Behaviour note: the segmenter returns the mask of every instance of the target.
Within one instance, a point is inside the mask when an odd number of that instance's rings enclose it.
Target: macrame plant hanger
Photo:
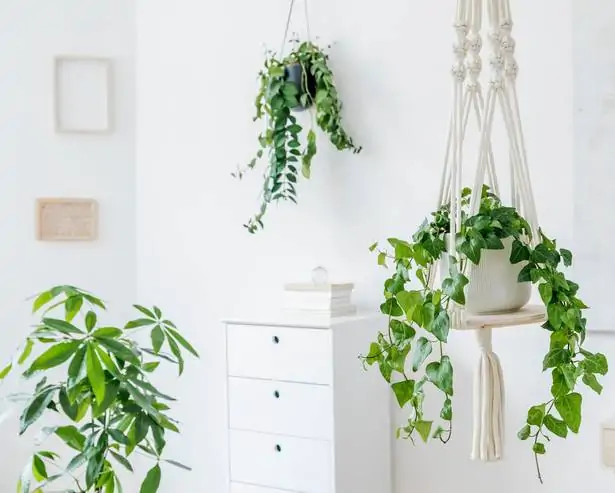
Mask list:
[[[496,109],[502,115],[509,145],[510,199],[512,204],[528,222],[532,231],[534,246],[538,236],[538,222],[528,166],[526,149],[520,117],[516,86],[518,68],[515,58],[515,41],[511,36],[513,26],[509,0],[458,0],[454,27],[457,39],[454,48],[455,63],[452,69],[453,83],[453,106],[450,118],[445,160],[437,207],[450,203],[450,237],[454,239],[461,226],[462,183],[464,159],[464,145],[469,118],[472,113],[479,127],[478,160],[470,200],[470,214],[475,215],[479,210],[483,185],[487,184],[496,195],[500,195],[491,137]],[[492,347],[492,328],[478,328],[476,332],[480,353],[474,380],[472,460],[496,461],[502,458],[504,431],[504,382],[500,362]],[[482,69],[481,51],[483,46],[481,34],[484,12],[488,20],[491,75],[485,92],[479,79]],[[460,306],[453,306],[451,318],[454,328],[463,328],[465,316]],[[457,258],[455,241],[450,241],[449,256]],[[459,263],[449,263],[452,269],[459,269]],[[435,265],[429,279],[434,283]],[[467,270],[468,261],[463,268]]]

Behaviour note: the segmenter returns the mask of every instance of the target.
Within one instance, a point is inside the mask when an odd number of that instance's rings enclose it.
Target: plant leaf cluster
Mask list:
[[[145,456],[154,462],[142,483],[140,493],[157,493],[161,478],[161,464],[165,463],[189,470],[187,466],[164,456],[167,433],[179,433],[179,423],[168,414],[175,399],[155,387],[150,379],[163,361],[174,365],[182,375],[186,353],[198,357],[198,353],[181,334],[173,322],[164,317],[160,309],[134,305],[139,317],[120,327],[99,324],[99,313],[107,308],[101,299],[77,287],[64,285],[54,287],[37,296],[33,303],[33,313],[42,313],[41,319],[13,359],[0,373],[0,380],[18,370],[25,379],[37,379],[35,387],[20,416],[20,434],[24,433],[49,413],[59,416],[54,421],[65,421],[63,425],[43,428],[44,436],[60,439],[74,453],[70,459],[64,461],[49,445],[33,454],[18,482],[17,493],[42,493],[51,484],[63,477],[71,478],[75,486],[65,493],[122,493],[123,489],[117,468],[133,471],[131,459],[134,454]],[[140,346],[133,336],[140,329],[149,330],[150,346]]]
[[[241,179],[247,170],[255,168],[259,161],[264,158],[269,162],[264,177],[261,206],[258,213],[244,225],[251,234],[264,227],[263,220],[270,203],[282,200],[296,202],[296,188],[300,171],[304,178],[310,179],[312,162],[317,152],[317,139],[314,125],[318,126],[328,136],[331,143],[339,150],[350,150],[356,153],[361,151],[343,127],[341,114],[342,108],[332,72],[328,64],[328,55],[317,44],[307,41],[298,44],[288,55],[280,59],[274,54],[269,54],[259,75],[260,84],[255,103],[256,114],[253,121],[266,120],[266,130],[258,136],[259,150],[244,170],[240,169],[232,175]],[[304,137],[304,128],[292,112],[299,107],[310,107],[314,121]],[[287,78],[286,68],[299,63],[302,70],[302,80],[299,86]],[[310,80],[314,81],[315,91],[310,90]]]
[[[400,407],[410,410],[407,425],[398,429],[397,436],[413,440],[417,435],[425,442],[435,438],[445,443],[451,438],[453,413],[454,371],[450,358],[445,351],[449,333],[452,327],[449,314],[453,304],[465,305],[464,288],[471,282],[463,273],[466,262],[478,263],[484,250],[504,249],[502,240],[512,238],[510,263],[524,263],[518,281],[536,284],[547,313],[547,320],[542,326],[549,335],[549,343],[541,371],[551,373],[550,399],[529,408],[525,426],[517,433],[521,440],[531,440],[539,478],[542,482],[538,457],[546,453],[548,441],[554,436],[566,439],[569,431],[578,434],[582,420],[582,396],[578,388],[580,384],[599,394],[603,391],[599,379],[608,372],[607,358],[602,353],[593,353],[584,348],[586,333],[586,320],[582,311],[588,308],[578,296],[579,286],[565,276],[565,270],[572,265],[573,256],[569,250],[558,248],[556,242],[540,232],[540,238],[535,247],[531,246],[531,228],[515,208],[503,206],[499,198],[483,187],[479,211],[474,216],[469,213],[470,189],[464,189],[462,195],[462,226],[455,239],[458,255],[451,259],[451,269],[438,288],[430,277],[434,265],[447,252],[446,243],[450,230],[450,206],[446,203],[421,225],[410,242],[391,237],[388,242],[392,250],[381,250],[376,242],[369,249],[377,253],[378,265],[394,267],[394,273],[384,282],[384,300],[380,308],[388,318],[388,328],[378,333],[368,352],[360,357],[366,365],[378,367],[382,376],[390,385]],[[442,395],[439,417],[426,417],[424,406],[426,386],[432,386]]]

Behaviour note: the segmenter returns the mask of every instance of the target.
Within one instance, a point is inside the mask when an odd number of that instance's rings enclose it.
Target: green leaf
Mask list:
[[[73,426],[63,426],[55,429],[54,433],[61,439],[70,447],[80,452],[83,451],[85,443],[85,436],[77,430],[77,428]]]
[[[61,407],[63,411],[70,419],[74,421],[77,417],[78,407],[76,403],[71,403],[68,397],[67,392],[65,388],[61,388],[59,394],[59,402]]]
[[[530,425],[526,424],[517,434],[517,437],[521,440],[525,441],[526,440],[530,437],[531,431]]]
[[[409,324],[405,322],[398,320],[392,319],[389,324],[390,326],[394,341],[397,343],[407,342],[412,340],[416,334],[416,330]]]
[[[532,280],[532,274],[535,270],[534,266],[531,264],[526,264],[521,270],[519,274],[517,279],[519,283],[527,282],[531,282]]]
[[[452,409],[452,402],[448,397],[445,401],[441,410],[440,416],[443,420],[447,421],[451,421],[453,416]]]
[[[566,267],[570,267],[572,265],[573,257],[572,252],[566,249],[561,249],[560,252],[562,258]]]
[[[94,409],[93,413],[95,418],[102,414],[113,405],[116,401],[120,386],[120,382],[117,380],[111,380],[106,383],[105,394],[102,403],[97,400],[97,404]]]
[[[32,350],[34,346],[34,341],[30,339],[26,339],[26,344],[18,360],[18,364],[21,365],[28,359],[32,352]]]
[[[373,252],[377,249],[378,245],[378,242],[373,243],[369,248],[369,251],[372,252]]]
[[[433,322],[431,329],[431,331],[436,338],[440,341],[446,343],[448,338],[450,327],[450,321],[449,316],[446,310],[441,310],[436,317]]]
[[[59,293],[58,291],[55,292],[51,290],[42,293],[38,295],[38,296],[33,303],[32,312],[33,313],[37,312],[40,308],[54,299]]]
[[[45,326],[57,331],[68,335],[73,334],[83,334],[83,331],[78,328],[72,324],[63,320],[50,318],[43,318],[41,323]]]
[[[421,421],[423,420],[414,422],[415,428],[425,443],[428,441],[431,431],[433,423],[432,421]]]
[[[583,376],[582,380],[584,384],[593,390],[598,394],[600,395],[602,393],[603,387],[598,381],[596,376],[593,374],[589,373],[585,373]]]
[[[405,380],[393,384],[392,389],[397,399],[400,408],[402,408],[412,399],[414,392],[415,384],[415,380]]]
[[[33,362],[26,372],[24,372],[24,376],[30,376],[37,371],[46,370],[60,365],[67,361],[77,350],[81,345],[81,341],[71,341],[67,342],[61,342],[51,347],[37,358]]]
[[[561,366],[570,362],[572,357],[570,351],[565,348],[563,349],[555,349],[550,351],[545,357],[543,361],[543,371],[547,369]]]
[[[99,452],[89,457],[86,469],[86,485],[88,489],[92,487],[95,483],[98,478],[103,466],[103,458],[102,453]]]
[[[426,374],[429,379],[436,387],[444,392],[448,395],[453,395],[453,369],[448,356],[443,356],[440,362],[433,362],[427,365],[426,370]]]
[[[102,403],[105,396],[105,377],[103,368],[92,344],[87,346],[86,358],[87,376],[95,396],[98,403]]]
[[[117,462],[118,462],[128,470],[133,473],[133,468],[129,461],[125,458],[112,450],[108,450]]]
[[[608,363],[607,359],[605,355],[600,353],[593,354],[595,355],[585,357],[585,358],[581,363],[581,367],[586,373],[604,375],[608,374]]]
[[[442,289],[444,293],[457,303],[461,305],[465,305],[465,297],[464,290],[465,286],[470,282],[462,273],[457,273],[451,278],[447,278],[443,281],[442,285]]]
[[[92,337],[99,338],[109,338],[114,339],[119,337],[124,333],[121,329],[114,327],[103,327],[96,330],[92,333]]]
[[[568,434],[568,429],[565,422],[556,418],[551,415],[547,415],[544,420],[544,424],[548,430],[557,436],[562,438],[566,438]]]
[[[178,363],[179,371],[179,375],[183,374],[184,368],[184,360],[179,347],[173,338],[168,338],[168,343],[172,353],[177,359]]]
[[[140,493],[156,493],[159,487],[161,478],[161,471],[160,467],[157,463],[153,468],[149,470],[142,484],[140,489]]]
[[[48,478],[48,475],[44,461],[40,457],[39,455],[35,454],[33,457],[32,468],[32,472],[34,477],[36,481],[40,482]]]
[[[390,298],[380,306],[380,309],[383,314],[388,315],[393,317],[402,316],[403,312],[396,299],[394,298]]]
[[[378,255],[377,260],[378,265],[381,266],[386,266],[386,257],[387,259],[386,253],[382,252],[381,251]]]
[[[545,416],[545,405],[543,404],[541,405],[534,406],[529,409],[527,417],[527,424],[536,426],[540,426]]]
[[[577,393],[570,393],[555,400],[555,407],[562,418],[570,430],[575,433],[578,433],[582,418],[581,412],[582,402],[582,396]]]
[[[131,348],[127,346],[123,343],[119,341],[114,339],[104,338],[97,339],[98,343],[104,347],[111,352],[114,356],[120,360],[128,362],[136,366],[140,366],[140,361],[139,357],[135,354]]]
[[[65,318],[67,322],[71,322],[80,311],[82,307],[83,303],[83,297],[80,295],[74,295],[67,298],[64,303],[65,309]]]
[[[547,305],[551,302],[553,293],[552,286],[548,283],[543,283],[538,286],[538,289],[542,300],[545,305]]]
[[[193,347],[178,331],[168,327],[166,329],[167,335],[171,334],[169,335],[177,342],[194,356],[198,358],[200,356],[197,352]]]
[[[150,310],[141,305],[135,304],[132,306],[148,317],[149,319],[154,319],[156,318],[153,312]]]
[[[165,339],[165,335],[160,325],[156,325],[151,331],[151,335],[152,347],[155,353],[159,353],[164,343]]]
[[[401,291],[396,294],[396,298],[399,305],[408,318],[412,319],[414,311],[423,306],[423,297],[420,291]]]
[[[115,429],[108,429],[108,432],[112,439],[119,443],[123,445],[127,445],[131,444],[131,442],[129,438],[123,433],[119,430]]]
[[[155,371],[158,366],[159,366],[160,362],[156,361],[154,362],[150,362],[143,364],[142,369],[146,372],[151,372]]]
[[[432,345],[426,337],[422,337],[418,339],[413,355],[412,366],[413,371],[416,372],[422,365],[432,352]]]
[[[24,410],[20,418],[20,436],[41,416],[52,400],[55,392],[54,387],[36,395],[30,403]]]
[[[91,332],[95,326],[97,321],[97,317],[95,312],[91,311],[88,311],[86,315],[85,320],[86,327],[88,332]]]
[[[86,372],[83,364],[85,360],[86,350],[86,346],[82,346],[76,352],[69,365],[68,371],[69,381],[69,386],[73,387],[72,386],[85,375]]]
[[[513,265],[523,261],[528,261],[530,258],[530,251],[528,247],[516,238],[513,242],[511,250],[510,261]]]
[[[533,448],[532,449],[535,454],[539,455],[543,455],[547,452],[546,451],[544,444],[539,442],[536,442],[533,446]]]
[[[0,381],[4,379],[10,373],[12,369],[12,363],[9,363],[5,368],[0,371]]]
[[[163,461],[182,469],[183,469],[187,471],[192,471],[192,468],[185,465],[174,460],[168,459],[162,459],[165,460]]]
[[[160,456],[163,452],[166,445],[166,441],[164,437],[165,432],[164,428],[158,425],[151,419],[150,426],[154,440],[154,444],[156,449],[157,454]]]
[[[151,319],[147,318],[140,318],[142,319],[137,319],[129,322],[125,325],[125,329],[132,329],[147,326],[156,324],[156,320]]]

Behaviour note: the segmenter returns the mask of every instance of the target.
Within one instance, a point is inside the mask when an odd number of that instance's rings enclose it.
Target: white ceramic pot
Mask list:
[[[500,250],[482,250],[480,262],[477,266],[468,260],[467,276],[470,282],[465,289],[466,304],[465,309],[468,313],[477,314],[487,314],[513,312],[519,310],[527,304],[531,295],[531,284],[527,282],[520,283],[517,281],[519,273],[527,262],[521,262],[513,265],[509,262],[513,241],[512,237],[502,240],[505,248]],[[445,253],[441,262],[441,278],[448,277],[448,257]]]

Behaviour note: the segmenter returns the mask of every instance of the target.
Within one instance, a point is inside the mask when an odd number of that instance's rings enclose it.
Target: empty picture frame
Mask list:
[[[109,58],[69,55],[55,56],[54,63],[54,118],[56,133],[109,134],[112,130],[112,62]]]
[[[95,200],[86,198],[39,198],[36,202],[36,236],[39,241],[95,241],[98,236],[98,204]]]

